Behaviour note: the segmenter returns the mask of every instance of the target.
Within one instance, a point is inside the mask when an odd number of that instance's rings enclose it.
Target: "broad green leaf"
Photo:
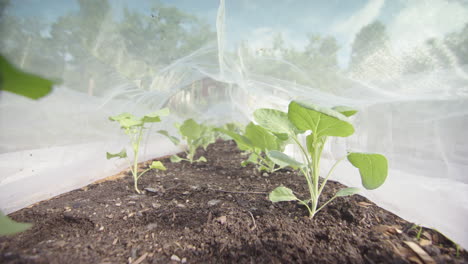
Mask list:
[[[289,201],[298,200],[298,198],[293,194],[292,190],[288,188],[283,186],[280,186],[276,188],[269,194],[269,200],[273,202]]]
[[[351,164],[357,168],[358,168],[361,176],[362,184],[365,188],[370,190],[375,189],[382,185],[385,181],[387,177],[388,171],[388,162],[385,156],[380,154],[364,153],[350,153],[347,157]]]
[[[107,159],[115,158],[116,157],[121,158],[125,158],[127,157],[127,153],[125,149],[124,148],[121,152],[113,154],[108,152],[106,152],[106,155]]]
[[[244,136],[248,138],[254,147],[261,149],[262,151],[269,150],[278,150],[278,145],[276,136],[275,136],[262,127],[254,124],[251,121],[247,126],[245,131],[245,135]]]
[[[335,195],[337,197],[341,197],[350,196],[360,192],[360,189],[355,187],[350,187],[339,190]]]
[[[18,69],[7,61],[7,59],[0,55],[0,90],[4,90],[27,97],[33,99],[38,99],[50,93],[52,89],[53,83],[52,81],[42,78],[36,75],[24,72]]]
[[[264,109],[259,109],[255,110],[254,114],[254,118],[257,123],[264,128],[276,134],[284,134],[288,135],[293,134],[297,134],[298,132],[296,127],[291,122],[288,118],[288,114],[279,110],[262,108]]]
[[[202,135],[202,127],[196,122],[192,119],[188,119],[184,121],[184,122],[179,128],[180,134],[187,138],[187,139],[194,140],[200,138]]]
[[[144,125],[142,124],[144,123],[140,120],[128,119],[122,119],[124,120],[120,120],[119,122],[122,128],[130,128],[140,126]]]
[[[169,131],[164,130],[160,130],[156,132],[160,134],[161,134],[169,138],[173,144],[178,145],[179,145],[180,141],[179,139],[175,137],[170,135],[168,132]]]
[[[136,119],[135,116],[129,113],[121,113],[121,114],[114,116],[109,117],[109,120],[114,121],[118,121],[126,119]]]
[[[298,168],[303,166],[303,164],[299,162],[287,155],[281,152],[274,150],[270,151],[268,151],[267,154],[268,158],[274,162],[281,167],[284,167],[289,166],[295,169],[299,169]]]
[[[174,163],[177,163],[182,161],[183,159],[176,155],[174,155],[170,157],[170,161]]]
[[[195,162],[207,162],[206,158],[203,156],[202,156]]]
[[[169,115],[169,110],[168,108],[164,108],[157,111],[151,113],[144,116],[143,117],[141,120],[143,123],[157,122],[159,122],[161,121],[160,117],[166,116]]]
[[[297,128],[304,131],[311,130],[315,135],[318,138],[325,136],[333,136],[346,137],[352,135],[354,132],[354,126],[348,121],[347,117],[331,109],[326,108],[300,102],[292,101],[289,105],[288,117]]]
[[[254,148],[250,140],[244,136],[239,134],[232,131],[227,130],[220,128],[216,128],[215,131],[218,131],[227,135],[233,139],[236,143],[239,149],[244,151],[247,150],[253,150]]]
[[[243,131],[243,125],[239,123],[235,122],[230,122],[232,123],[228,123],[224,124],[222,128],[224,129],[238,133],[242,131]]]
[[[281,141],[287,141],[289,139],[289,135],[285,133],[275,133],[271,132]]]
[[[336,106],[332,108],[332,109],[348,117],[352,116],[357,113],[357,110],[354,109],[346,106]]]
[[[160,116],[153,115],[149,114],[151,115],[146,115],[141,118],[141,122],[144,123],[154,123],[159,122],[161,121]]]
[[[110,120],[119,122],[120,126],[123,128],[129,128],[137,126],[142,126],[143,124],[144,123],[140,120],[136,119],[137,118],[133,115],[129,113],[123,113],[116,116],[109,117]]]
[[[160,161],[153,161],[150,166],[149,168],[154,169],[161,170],[165,170],[163,171],[167,170],[163,163]]]
[[[0,236],[10,235],[25,231],[25,230],[29,229],[32,225],[33,224],[25,223],[20,223],[15,221],[11,219],[7,216],[0,212]]]

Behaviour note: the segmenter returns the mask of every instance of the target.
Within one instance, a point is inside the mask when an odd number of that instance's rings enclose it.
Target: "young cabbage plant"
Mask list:
[[[192,119],[186,119],[183,124],[176,124],[176,128],[178,128],[179,133],[187,144],[186,155],[186,159],[176,155],[171,156],[171,162],[189,161],[192,165],[193,162],[207,162],[206,158],[202,156],[195,160],[196,151],[200,147],[204,147],[205,151],[208,146],[216,141],[216,136],[213,127],[198,123]],[[168,137],[175,145],[179,145],[181,141],[177,137],[171,136],[166,130],[161,130],[157,133],[159,133]]]
[[[355,194],[359,192],[359,188],[352,187],[339,190],[334,196],[319,207],[319,198],[330,176],[340,162],[347,158],[349,162],[359,170],[363,187],[370,190],[375,189],[382,185],[387,178],[388,163],[384,155],[368,153],[349,153],[335,163],[320,184],[319,178],[320,172],[320,161],[322,152],[328,137],[348,137],[354,133],[354,128],[347,117],[354,115],[357,111],[347,107],[325,108],[310,104],[294,101],[289,104],[288,113],[272,109],[259,109],[255,111],[254,116],[256,122],[265,128],[275,133],[286,135],[293,143],[297,145],[303,158],[303,163],[299,162],[279,151],[273,150],[268,151],[268,157],[279,164],[286,164],[292,168],[300,170],[305,177],[310,195],[309,199],[302,200],[295,196],[291,189],[283,186],[278,187],[270,193],[269,198],[272,202],[291,201],[297,201],[308,208],[310,219],[325,206],[336,198]],[[300,141],[298,135],[308,131],[312,133],[306,137],[305,147]]]
[[[217,130],[231,137],[236,143],[239,149],[245,152],[249,155],[248,159],[242,162],[241,165],[245,166],[250,163],[255,164],[258,170],[261,171],[273,172],[283,168],[286,164],[275,163],[266,153],[270,150],[283,151],[287,141],[287,139],[284,135],[272,133],[263,127],[250,122],[246,127],[243,134],[228,129],[218,128]]]
[[[115,116],[109,117],[110,120],[118,122],[123,130],[124,130],[125,134],[129,136],[131,142],[132,148],[134,154],[133,158],[133,162],[129,162],[130,168],[134,181],[134,188],[137,193],[141,193],[138,187],[138,180],[148,171],[153,169],[160,170],[166,170],[166,168],[161,161],[153,161],[147,169],[139,173],[138,170],[138,160],[140,145],[143,135],[144,130],[146,129],[145,125],[149,123],[161,122],[161,117],[169,115],[169,110],[166,108],[160,110],[146,115],[140,118],[138,118],[131,114],[127,113],[123,113],[119,115]],[[107,159],[116,158],[127,158],[127,152],[124,148],[121,152],[113,154],[108,152],[106,153]]]
[[[15,221],[11,219],[6,215],[4,215],[0,210],[0,236],[12,235],[18,233],[22,232],[28,229],[32,226],[32,224],[26,223],[20,223]]]

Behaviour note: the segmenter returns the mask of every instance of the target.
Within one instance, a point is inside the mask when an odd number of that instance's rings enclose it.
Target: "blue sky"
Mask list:
[[[346,64],[349,57],[350,49],[354,37],[361,28],[377,19],[386,24],[388,33],[396,50],[408,48],[430,37],[442,36],[449,32],[460,30],[463,25],[468,22],[468,6],[467,1],[447,0],[293,0],[226,0],[226,36],[228,47],[233,47],[241,40],[248,40],[253,49],[262,48],[268,48],[275,33],[280,32],[287,43],[297,48],[303,47],[307,42],[307,34],[316,33],[323,35],[332,35],[337,39],[341,48],[339,58],[341,64]],[[79,9],[75,0],[22,0],[13,1],[9,11],[22,16],[38,16],[52,22],[59,16]],[[219,0],[161,0],[161,2],[202,18],[211,24],[214,30]],[[111,0],[112,5],[119,11],[124,5],[150,15],[153,1],[147,0]]]

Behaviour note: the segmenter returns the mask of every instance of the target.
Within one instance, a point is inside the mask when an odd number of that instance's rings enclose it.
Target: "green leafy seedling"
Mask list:
[[[270,150],[266,153],[274,162],[281,166],[288,166],[301,171],[306,180],[310,198],[305,200],[300,199],[288,188],[284,186],[279,186],[270,193],[269,198],[272,202],[297,201],[308,208],[310,219],[325,206],[336,198],[353,195],[359,192],[359,188],[352,187],[341,189],[329,200],[318,207],[320,196],[330,176],[340,162],[347,158],[349,162],[359,170],[363,187],[370,190],[380,187],[386,181],[388,170],[388,162],[384,155],[369,153],[350,153],[336,162],[320,184],[320,161],[322,152],[328,137],[348,137],[354,133],[354,128],[348,117],[354,115],[357,111],[348,107],[325,108],[310,104],[293,101],[289,105],[287,113],[271,109],[257,109],[254,114],[255,121],[260,125],[273,133],[282,135],[288,138],[289,142],[297,145],[303,158],[303,163],[295,160],[278,150]],[[306,145],[300,142],[298,135],[308,131],[312,133],[306,137]]]
[[[273,172],[282,168],[288,164],[275,163],[267,153],[268,150],[272,150],[283,151],[285,146],[284,135],[280,133],[275,134],[263,127],[250,122],[245,128],[243,133],[229,129],[221,128],[215,129],[218,131],[225,134],[233,139],[236,143],[239,149],[249,155],[247,160],[243,161],[240,165],[245,166],[250,163],[255,164],[258,170],[261,171]]]
[[[28,229],[32,226],[32,224],[26,223],[20,223],[15,221],[11,219],[6,215],[4,215],[1,211],[0,214],[0,236],[12,235],[18,233],[22,232]]]
[[[52,89],[53,83],[52,81],[43,78],[36,75],[24,72],[18,69],[9,63],[7,59],[0,55],[0,90],[3,90],[18,94],[32,99],[38,99],[50,93]]]
[[[115,121],[119,123],[121,128],[130,138],[133,152],[134,153],[133,160],[129,165],[134,181],[134,188],[137,193],[142,193],[138,188],[138,181],[147,171],[155,169],[156,170],[166,170],[166,168],[161,161],[153,161],[147,169],[139,173],[138,170],[138,160],[140,145],[143,135],[144,130],[146,129],[145,124],[150,123],[161,122],[161,117],[169,115],[169,110],[166,108],[146,115],[140,118],[138,118],[131,114],[127,113],[123,113],[109,118],[111,121]],[[108,152],[106,154],[107,159],[116,158],[127,158],[128,156],[125,148],[121,152],[112,154]]]
[[[216,136],[215,132],[211,126],[204,125],[198,123],[192,119],[186,119],[182,125],[176,124],[176,128],[178,128],[179,133],[187,144],[186,155],[186,159],[176,155],[171,156],[171,162],[176,162],[187,161],[191,163],[198,162],[207,162],[206,158],[202,156],[195,160],[196,151],[200,147],[204,147],[205,151],[208,146],[216,141]],[[172,136],[165,130],[160,130],[159,133],[167,137],[176,145],[180,144],[181,140],[176,137]]]

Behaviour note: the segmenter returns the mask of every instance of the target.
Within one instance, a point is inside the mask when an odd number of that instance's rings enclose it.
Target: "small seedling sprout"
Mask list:
[[[160,110],[146,115],[141,118],[137,118],[133,115],[128,113],[124,113],[119,115],[110,117],[109,120],[118,122],[125,133],[127,135],[130,137],[132,148],[134,154],[133,159],[133,163],[130,162],[130,170],[132,174],[134,181],[134,188],[137,193],[141,193],[138,187],[138,180],[148,171],[153,169],[160,170],[166,170],[166,168],[161,161],[153,161],[147,169],[139,173],[138,170],[138,161],[140,146],[143,135],[144,130],[146,129],[145,125],[148,123],[153,123],[161,121],[160,117],[169,115],[169,109],[165,108]],[[116,158],[128,158],[126,149],[123,149],[121,152],[113,154],[108,152],[106,153],[107,159]]]
[[[274,134],[263,127],[250,122],[245,128],[243,133],[237,130],[225,128],[218,128],[216,130],[228,136],[234,140],[241,151],[248,155],[248,159],[243,161],[240,165],[245,166],[250,163],[255,165],[259,171],[266,171],[272,173],[284,167],[284,165],[278,164],[271,160],[269,156],[265,154],[270,150],[283,151],[287,141],[283,134]]]
[[[197,123],[194,119],[186,119],[183,124],[176,124],[176,128],[177,128],[182,138],[187,144],[186,155],[186,159],[176,155],[171,156],[171,162],[176,162],[187,161],[191,163],[198,162],[207,162],[206,158],[202,156],[195,160],[196,151],[200,147],[204,147],[205,151],[208,146],[216,141],[216,136],[215,132],[211,126],[206,125]],[[181,140],[176,137],[170,135],[168,131],[164,130],[160,130],[157,132],[169,138],[175,145],[180,145]]]

